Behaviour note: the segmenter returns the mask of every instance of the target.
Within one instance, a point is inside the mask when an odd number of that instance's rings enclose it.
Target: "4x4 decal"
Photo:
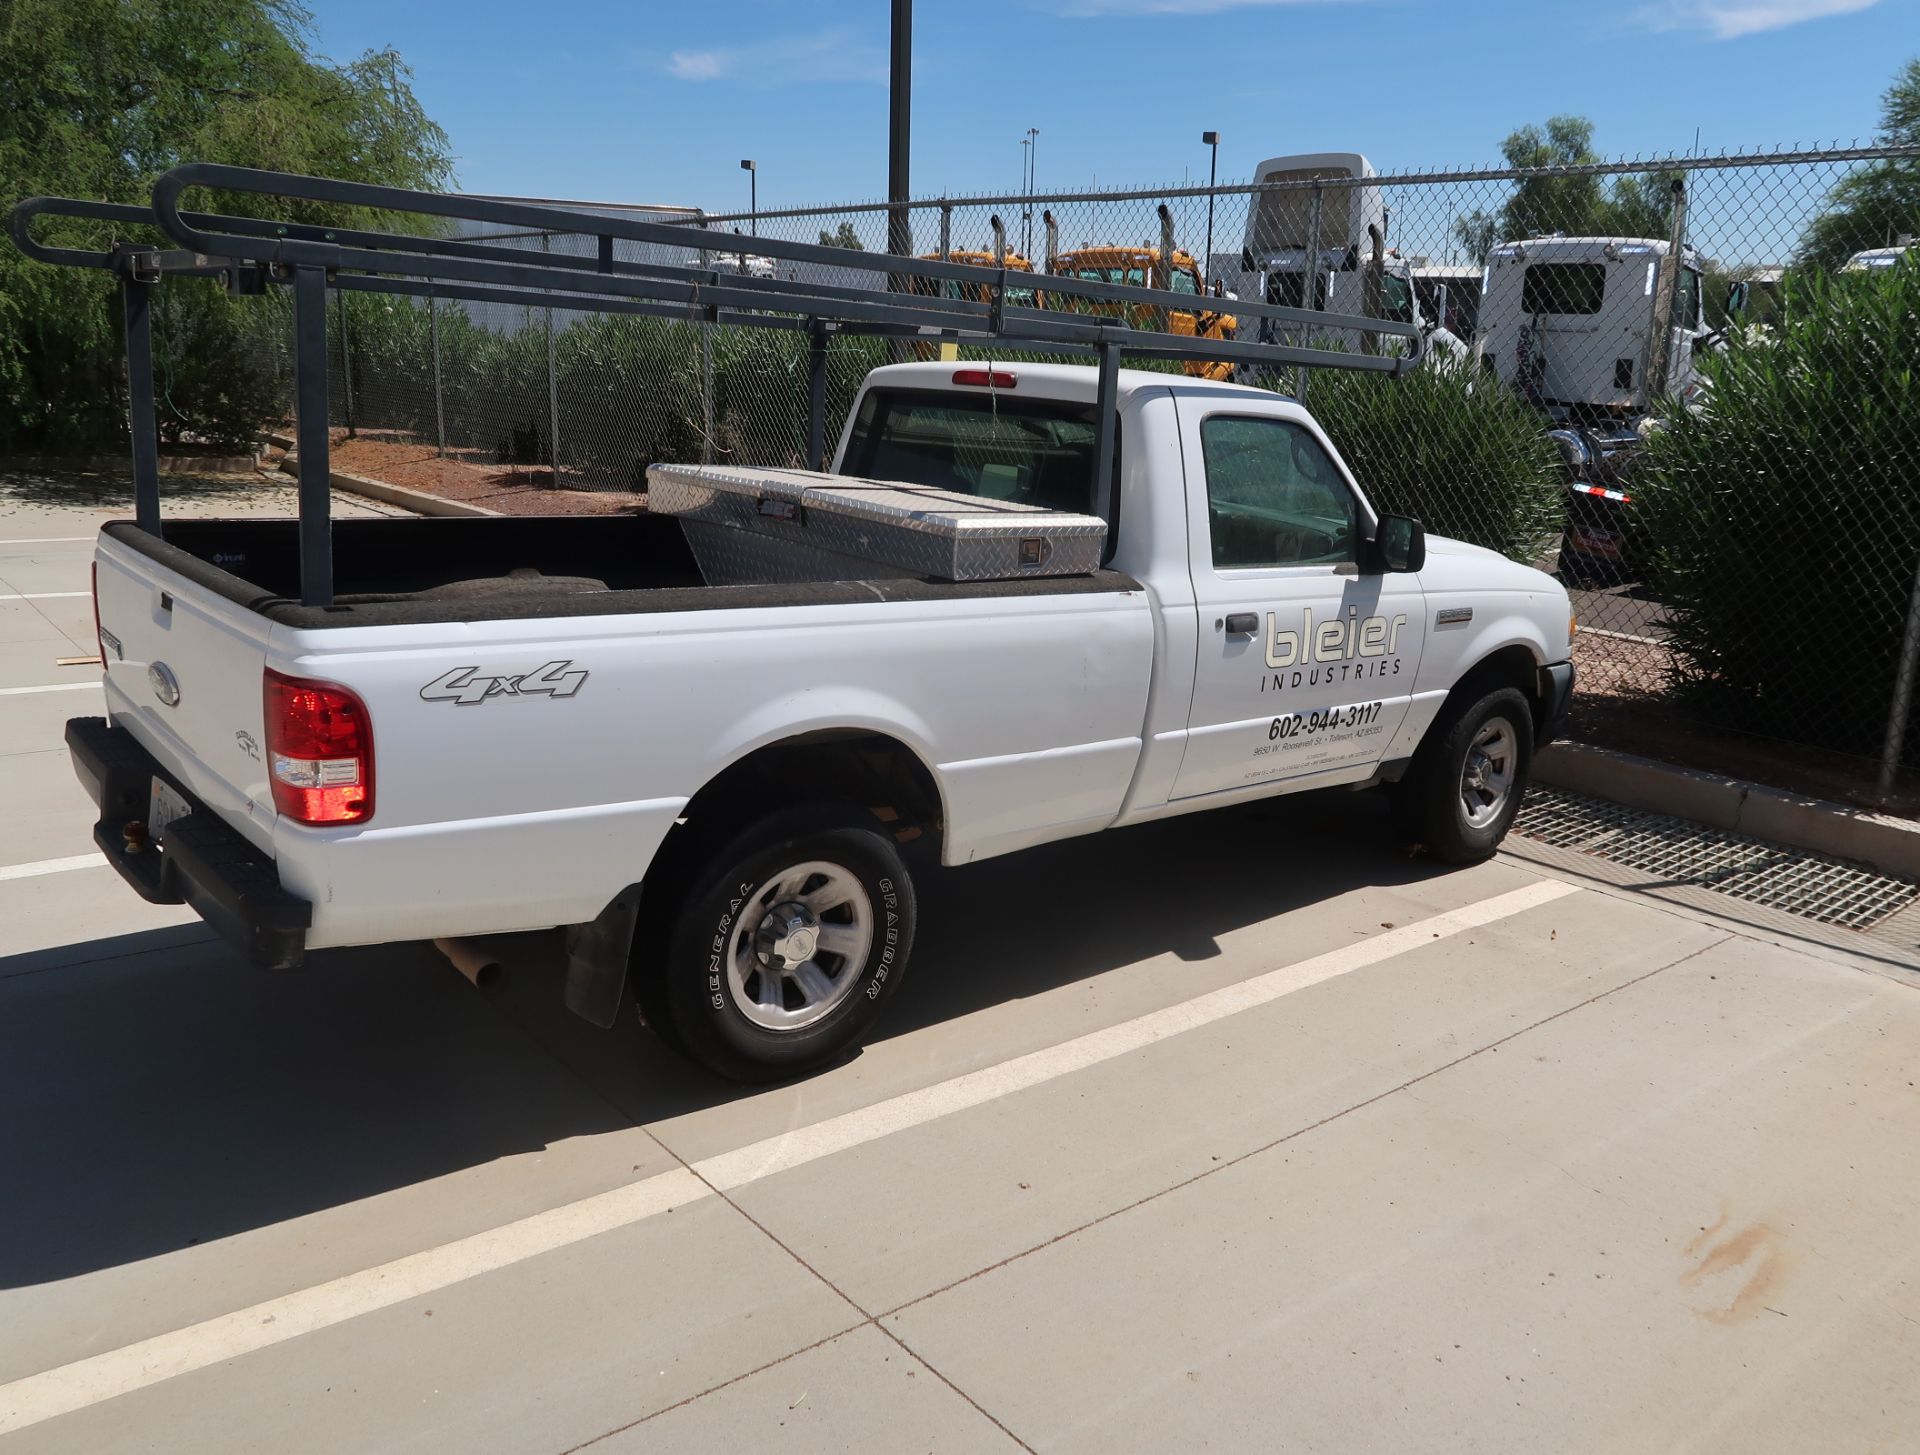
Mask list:
[[[562,698],[574,696],[588,679],[587,670],[573,669],[570,659],[547,663],[532,671],[519,674],[483,673],[476,666],[453,669],[424,686],[418,695],[425,701],[450,701],[462,706],[476,705],[497,697],[518,697],[540,695]]]

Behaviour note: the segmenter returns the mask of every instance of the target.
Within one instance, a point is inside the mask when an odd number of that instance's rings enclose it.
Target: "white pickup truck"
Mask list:
[[[108,714],[68,725],[73,762],[101,810],[95,838],[148,899],[189,903],[263,966],[293,968],[308,950],[569,926],[568,1004],[605,1025],[631,982],[646,1022],[701,1063],[736,1079],[788,1076],[842,1055],[866,1034],[906,968],[916,929],[914,877],[900,846],[918,839],[951,866],[1119,825],[1332,785],[1389,785],[1398,825],[1441,861],[1470,862],[1493,853],[1519,806],[1533,750],[1555,732],[1572,686],[1569,598],[1551,577],[1375,510],[1313,418],[1286,397],[1177,375],[1120,371],[1117,510],[1105,563],[1082,574],[970,582],[901,576],[710,584],[678,517],[340,520],[332,528],[337,590],[329,606],[300,605],[294,521],[168,521],[162,538],[124,521],[104,528],[94,575]],[[841,436],[833,471],[1092,514],[1095,369],[1068,365],[970,367],[931,362],[879,368],[867,380]]]

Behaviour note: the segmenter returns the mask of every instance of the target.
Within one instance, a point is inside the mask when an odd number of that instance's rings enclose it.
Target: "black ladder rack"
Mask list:
[[[1096,480],[1108,482],[1107,520],[1114,521],[1117,372],[1122,357],[1406,373],[1421,360],[1423,341],[1415,324],[1239,300],[1222,301],[1235,315],[1284,325],[1305,340],[1328,328],[1403,340],[1404,353],[1354,353],[1287,342],[1210,338],[1128,326],[1123,318],[1089,311],[1108,304],[1163,320],[1206,304],[1192,295],[1055,275],[1012,274],[1015,290],[1042,289],[1049,308],[1010,304],[1007,268],[742,236],[685,224],[606,216],[561,206],[466,197],[196,162],[167,171],[155,184],[151,208],[46,197],[23,200],[9,213],[9,231],[22,253],[43,263],[105,269],[118,275],[124,316],[137,525],[158,536],[161,527],[150,324],[151,291],[168,277],[215,278],[239,294],[286,286],[293,294],[302,603],[329,606],[333,598],[326,349],[326,289],[466,300],[804,331],[810,335],[808,465],[823,469],[826,342],[833,333],[956,340],[1094,357],[1097,373]],[[181,211],[180,198],[193,187],[369,209],[385,214],[505,225],[596,239],[594,256],[533,253],[487,241]],[[30,234],[42,214],[156,228],[175,246],[116,245],[98,252],[40,244]],[[872,288],[746,274],[745,256],[879,274]],[[698,260],[687,265],[615,258],[618,241],[662,247]],[[712,257],[742,259],[740,271],[711,265]]]

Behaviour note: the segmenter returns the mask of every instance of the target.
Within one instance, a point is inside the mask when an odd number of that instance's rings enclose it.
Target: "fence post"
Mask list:
[[[354,438],[357,434],[355,416],[355,399],[352,379],[349,334],[344,291],[335,290],[342,362],[343,396],[347,437]]]
[[[555,309],[549,304],[546,310],[546,340],[549,419],[549,448],[551,477],[550,488],[560,488],[560,422],[557,379],[557,368],[554,317]],[[551,235],[542,232],[542,253],[551,253]]]
[[[161,534],[158,475],[157,436],[151,338],[152,283],[122,275],[121,288],[126,347],[131,449],[135,491],[136,525],[156,537]]]
[[[1884,801],[1891,796],[1904,745],[1917,671],[1920,667],[1920,568],[1917,568],[1894,684],[1887,728],[1880,759],[1876,788],[1877,796]]]
[[[1158,290],[1169,291],[1173,287],[1175,230],[1171,211],[1167,204],[1161,203],[1156,206],[1156,214],[1159,225],[1158,261],[1151,266],[1148,273],[1148,286]],[[1152,327],[1160,332],[1170,332],[1172,328],[1172,312],[1166,309],[1155,309],[1151,311]],[[1195,318],[1197,330],[1199,316],[1196,312]]]
[[[1683,276],[1682,251],[1685,237],[1686,195],[1684,178],[1676,177],[1672,184],[1669,266],[1670,270],[1665,286],[1656,290],[1648,349],[1649,356],[1646,368],[1647,404],[1650,409],[1655,400],[1666,393],[1670,381],[1674,312]]]
[[[950,204],[943,202],[940,206],[939,241],[939,255],[943,261],[949,259],[951,250],[951,235],[952,209]]]
[[[828,331],[823,321],[815,318],[810,326],[808,336],[808,427],[805,468],[816,471],[826,470],[824,420],[828,356]]]
[[[437,299],[429,295],[428,302],[432,364],[432,374],[435,408],[438,457],[444,459],[446,455],[446,431],[441,347],[437,305]]]
[[[712,463],[714,423],[714,398],[713,317],[712,310],[702,306],[699,324],[699,344],[701,375],[701,429],[700,460],[703,465]],[[699,254],[699,265],[702,270],[711,268],[711,254],[703,248]]]
[[[1322,234],[1324,185],[1316,181],[1312,188],[1306,268],[1302,283],[1301,308],[1313,311],[1316,306],[1320,242]],[[1296,367],[1295,397],[1302,404],[1306,404],[1308,393],[1308,369],[1304,364]],[[1310,345],[1310,334],[1303,326],[1300,341],[1303,347]]]

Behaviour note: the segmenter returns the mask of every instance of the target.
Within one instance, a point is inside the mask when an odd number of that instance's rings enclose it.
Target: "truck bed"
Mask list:
[[[620,517],[385,518],[338,520],[332,526],[336,595],[329,607],[304,606],[299,601],[298,525],[294,520],[168,520],[161,540],[122,520],[105,526],[106,536],[228,600],[286,626],[309,629],[899,600],[1053,595],[1136,590],[1139,584],[1120,572],[1002,581],[952,582],[929,579],[841,579],[738,585],[708,585],[677,518],[645,514]]]

